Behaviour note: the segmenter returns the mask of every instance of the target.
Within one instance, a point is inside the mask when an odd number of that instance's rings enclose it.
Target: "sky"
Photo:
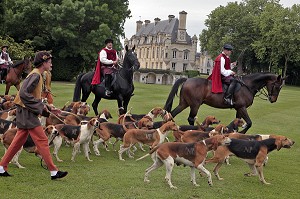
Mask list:
[[[183,10],[187,12],[187,25],[186,23],[187,33],[191,36],[195,35],[198,37],[201,32],[205,27],[204,23],[211,11],[220,6],[226,6],[228,2],[233,2],[235,1],[214,0],[210,0],[206,1],[202,0],[129,0],[129,8],[131,12],[132,17],[130,19],[126,19],[124,26],[125,33],[125,37],[129,39],[136,33],[136,21],[140,20],[142,21],[149,20],[154,23],[154,18],[158,17],[162,20],[168,19],[168,15],[174,15],[177,19],[179,16],[179,12],[183,11]],[[280,4],[281,4],[285,7],[290,7],[295,4],[299,4],[299,0],[280,0]],[[241,2],[241,0],[236,1]]]

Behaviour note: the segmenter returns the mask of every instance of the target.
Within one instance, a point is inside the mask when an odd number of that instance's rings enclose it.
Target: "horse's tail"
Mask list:
[[[73,98],[73,102],[80,101],[81,93],[82,86],[81,83],[81,79],[84,74],[85,73],[80,73],[82,74],[79,74],[76,80],[76,82],[74,90]]]
[[[180,85],[184,83],[187,79],[188,78],[181,78],[177,80],[176,81],[173,86],[168,97],[166,102],[164,108],[166,111],[171,112],[173,102],[175,95],[176,93],[177,95],[178,90]]]

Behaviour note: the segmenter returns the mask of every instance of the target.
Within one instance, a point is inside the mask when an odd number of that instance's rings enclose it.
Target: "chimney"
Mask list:
[[[185,31],[186,27],[186,18],[187,12],[183,11],[179,12],[179,25],[178,29],[184,29]]]
[[[145,23],[145,28],[150,22],[150,20],[146,20],[144,21]]]
[[[136,21],[136,33],[139,32],[140,28],[141,29],[143,23],[140,19],[139,21]]]
[[[169,15],[168,14],[169,22],[174,18],[176,17],[173,15]]]
[[[155,21],[155,26],[161,19],[157,17],[153,20]]]

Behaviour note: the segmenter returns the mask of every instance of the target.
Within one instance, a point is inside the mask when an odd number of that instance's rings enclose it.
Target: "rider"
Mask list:
[[[212,92],[215,93],[223,93],[222,84],[222,82],[230,86],[228,88],[224,95],[224,99],[226,104],[232,105],[234,104],[232,98],[233,94],[237,81],[234,77],[235,73],[235,72],[231,70],[232,68],[236,66],[236,62],[231,63],[230,60],[230,56],[232,52],[233,48],[230,44],[225,44],[223,48],[223,49],[222,53],[218,56],[217,57],[214,62],[214,67],[212,73],[208,78],[208,79],[212,80]]]
[[[8,52],[7,51],[7,50],[9,46],[7,45],[3,45],[2,47],[1,45],[0,61],[0,80],[2,84],[4,80],[4,79],[7,74],[9,65],[13,64],[13,62],[12,62]]]
[[[111,89],[112,77],[112,73],[114,73],[116,69],[114,66],[116,66],[118,62],[119,58],[118,57],[117,52],[113,47],[113,40],[111,39],[106,39],[105,42],[106,47],[102,49],[99,53],[99,57],[97,61],[97,64],[95,73],[91,84],[94,85],[100,84],[100,73],[104,74],[105,83],[105,87],[106,91],[105,90],[105,95],[110,96],[112,93]]]

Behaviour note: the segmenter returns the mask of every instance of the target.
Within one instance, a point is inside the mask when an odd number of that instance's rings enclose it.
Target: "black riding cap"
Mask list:
[[[42,63],[52,58],[52,54],[51,56],[50,52],[44,51],[39,51],[41,52],[37,52],[34,59],[33,64],[37,67],[41,65]]]
[[[105,40],[105,44],[112,43],[113,45],[113,40],[109,38],[110,39],[107,39]]]
[[[225,44],[223,48],[227,50],[228,50],[232,51],[233,49],[233,47],[229,44]]]

